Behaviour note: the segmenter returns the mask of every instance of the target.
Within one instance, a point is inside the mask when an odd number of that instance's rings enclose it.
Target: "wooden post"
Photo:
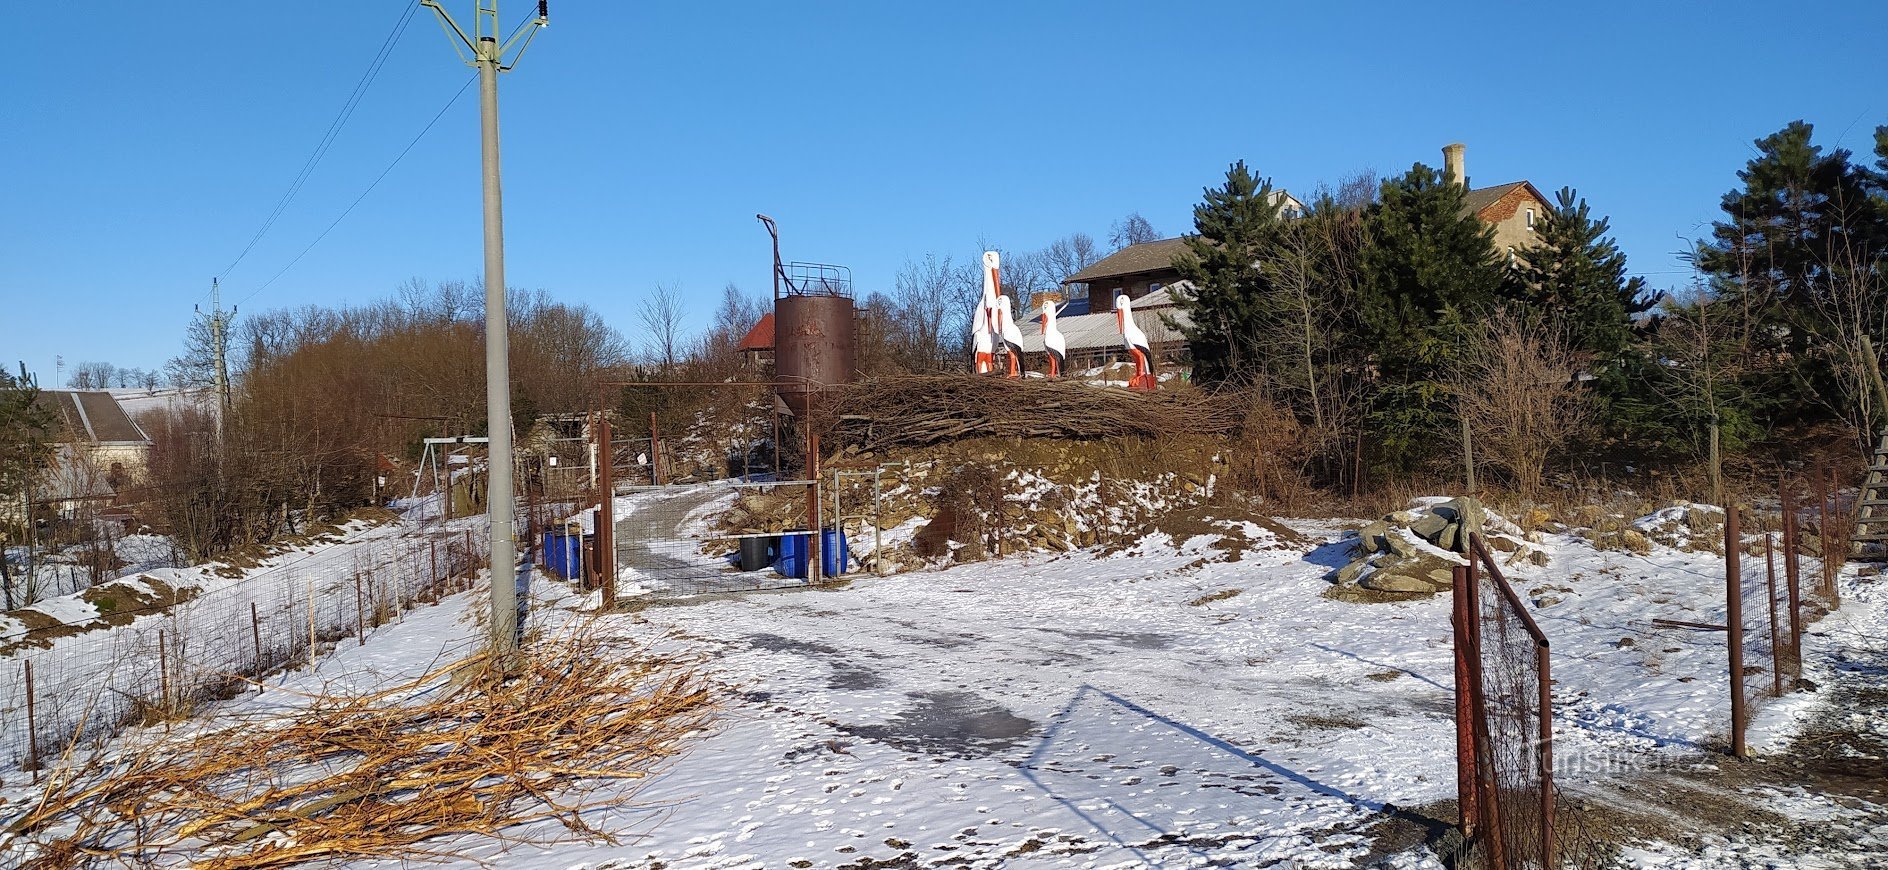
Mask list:
[[[1773,661],[1773,696],[1781,697],[1782,692],[1782,655],[1780,647],[1778,624],[1776,575],[1773,548],[1774,535],[1766,534],[1765,543],[1766,576],[1770,642]]]
[[[601,592],[601,608],[607,611],[616,607],[616,574],[614,536],[615,524],[614,511],[613,448],[611,424],[606,416],[600,414],[599,434],[601,459],[599,466],[599,506],[595,524],[594,539],[597,549],[597,570]]]
[[[364,598],[362,590],[362,580],[360,572],[356,572],[353,579],[355,588],[357,605],[357,646],[364,646],[364,639],[366,626],[365,621],[366,612],[364,606]]]
[[[442,583],[442,578],[438,571],[437,550],[437,539],[429,539],[429,563],[430,569],[429,574],[431,591],[437,593]]]
[[[821,513],[819,496],[820,480],[818,437],[811,424],[809,407],[808,418],[803,418],[806,424],[807,452],[806,469],[808,482],[807,505],[807,516],[810,533],[809,538],[807,576],[809,585],[818,585],[821,579]]]
[[[1741,760],[1748,757],[1745,736],[1746,720],[1743,662],[1742,590],[1741,579],[1741,539],[1738,507],[1734,504],[1726,504],[1725,541],[1727,612],[1727,626],[1731,703],[1731,750],[1733,755]]]
[[[308,629],[308,657],[310,669],[316,669],[316,657],[317,639],[315,601],[313,580],[311,576],[307,582],[306,587],[308,607],[307,625]]]
[[[157,645],[158,661],[160,668],[160,693],[159,710],[164,719],[168,723],[170,704],[170,682],[165,632],[160,629],[157,634]]]
[[[251,600],[250,605],[252,624],[252,636],[254,640],[255,658],[255,665],[259,695],[263,690],[263,676],[265,667],[260,636],[260,627],[259,612],[255,602]]]
[[[35,684],[32,660],[26,660],[23,665],[27,712],[29,753],[27,766],[33,773],[33,783],[39,784],[39,752],[37,740],[37,730]]]

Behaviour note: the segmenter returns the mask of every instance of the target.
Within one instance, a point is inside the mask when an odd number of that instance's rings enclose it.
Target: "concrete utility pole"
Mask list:
[[[504,662],[515,658],[520,626],[517,587],[515,508],[513,485],[513,437],[509,396],[508,331],[503,243],[497,87],[498,73],[512,70],[537,32],[548,23],[547,2],[539,0],[537,17],[521,25],[501,46],[497,40],[498,0],[476,0],[474,36],[469,37],[436,0],[421,0],[421,5],[431,9],[464,61],[478,70],[480,81],[486,313],[486,336],[489,455],[488,502],[490,525],[491,617],[490,622],[492,651]],[[509,64],[502,59],[515,45],[517,50]]]
[[[213,361],[213,381],[216,400],[216,432],[219,449],[224,442],[226,431],[226,418],[231,406],[231,394],[227,363],[227,340],[229,323],[236,312],[234,308],[226,314],[220,307],[220,280],[213,277],[211,294],[213,309],[211,313],[205,315],[198,307],[197,314],[205,318],[211,334]]]

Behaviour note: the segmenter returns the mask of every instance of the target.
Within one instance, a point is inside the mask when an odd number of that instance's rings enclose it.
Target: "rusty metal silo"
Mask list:
[[[794,263],[786,265],[787,291],[775,299],[775,376],[782,399],[797,416],[822,407],[827,388],[851,382],[856,372],[855,318],[849,278],[841,268]]]

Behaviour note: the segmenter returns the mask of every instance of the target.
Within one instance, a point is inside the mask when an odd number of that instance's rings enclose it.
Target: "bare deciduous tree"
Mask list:
[[[117,370],[115,366],[109,362],[88,361],[75,364],[68,382],[69,386],[76,389],[104,389],[110,387],[113,377]]]
[[[1521,319],[1500,311],[1488,321],[1478,341],[1466,357],[1457,382],[1457,410],[1473,429],[1476,446],[1491,464],[1507,473],[1518,490],[1530,497],[1538,492],[1547,460],[1589,427],[1593,411],[1589,396],[1578,379],[1582,361],[1553,333],[1528,329]]]
[[[895,276],[888,336],[904,366],[910,371],[937,371],[946,369],[960,361],[968,344],[971,319],[981,288],[977,265],[961,266],[947,256],[926,255],[923,260],[907,260]]]
[[[1076,232],[1052,242],[1039,253],[1050,284],[1058,286],[1068,278],[1100,259],[1100,254],[1093,238],[1084,233]]]
[[[657,284],[653,291],[645,297],[637,316],[643,331],[642,339],[645,355],[665,373],[672,372],[678,361],[682,347],[685,310],[679,289],[669,284]]]
[[[1136,211],[1111,225],[1109,240],[1112,249],[1118,251],[1131,245],[1158,240],[1160,236],[1148,220]]]

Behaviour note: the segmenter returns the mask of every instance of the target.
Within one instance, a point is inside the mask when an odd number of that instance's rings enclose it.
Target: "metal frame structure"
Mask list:
[[[1454,568],[1452,624],[1455,656],[1458,769],[1458,803],[1464,835],[1486,846],[1491,867],[1555,866],[1552,708],[1549,642],[1488,551],[1480,533],[1470,533],[1466,565]],[[1490,704],[1489,670],[1485,665],[1483,630],[1488,604],[1499,617],[1513,617],[1532,646],[1534,678],[1537,684],[1535,733],[1528,747],[1496,746],[1491,716],[1503,713]],[[1536,806],[1513,806],[1506,800],[1515,794],[1503,791],[1496,768],[1498,752],[1512,756],[1517,748],[1532,752],[1539,791]],[[1537,813],[1539,843],[1520,843],[1512,835],[1522,830],[1518,820]],[[1482,601],[1481,582],[1484,569],[1497,594],[1493,601]],[[1526,700],[1497,695],[1498,700],[1524,704]],[[1521,857],[1537,852],[1534,862]]]

